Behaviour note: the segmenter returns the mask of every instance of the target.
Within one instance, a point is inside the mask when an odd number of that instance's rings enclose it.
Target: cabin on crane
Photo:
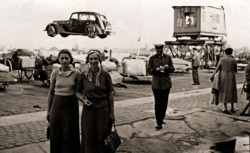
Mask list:
[[[223,7],[204,6],[173,6],[174,12],[174,26],[173,37],[177,39],[174,41],[165,41],[166,52],[170,52],[173,57],[185,58],[187,52],[191,51],[193,47],[198,48],[202,57],[202,60],[204,60],[204,68],[210,68],[215,67],[218,62],[217,55],[223,52],[225,43],[224,39],[227,35],[226,29],[225,14]]]

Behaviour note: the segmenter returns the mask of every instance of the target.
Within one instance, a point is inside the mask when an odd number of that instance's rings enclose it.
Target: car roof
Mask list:
[[[91,14],[95,14],[105,16],[105,15],[95,12],[81,11],[77,11],[79,12],[73,12],[72,14],[76,13],[81,14],[89,14],[87,13]]]

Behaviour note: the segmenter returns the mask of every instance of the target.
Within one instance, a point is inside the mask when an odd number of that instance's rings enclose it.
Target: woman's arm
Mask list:
[[[81,101],[82,103],[84,99],[84,97],[82,93],[81,93],[83,89],[83,78],[82,74],[78,74],[76,80],[76,90],[75,88],[76,92],[76,95],[77,99]]]
[[[210,78],[211,81],[213,82],[215,74],[220,70],[221,70],[221,60],[219,60],[219,62],[213,73]]]
[[[250,82],[250,63],[248,63],[248,65],[246,67],[245,71],[245,75],[247,82]]]
[[[113,90],[114,90],[112,81],[111,77],[109,73],[107,73],[106,85],[107,93],[107,98],[109,105],[109,107],[110,117],[113,123],[115,122],[114,109],[114,103],[113,94]]]
[[[221,71],[221,61],[220,59],[218,64],[219,65],[217,65],[215,70],[213,74],[216,74],[220,69]]]
[[[83,89],[83,73],[82,73],[77,77],[76,88],[76,96],[78,99],[79,100],[82,102],[83,102],[83,94],[81,93]]]
[[[237,63],[235,59],[234,66],[234,72],[237,73]]]
[[[110,113],[114,113],[114,105],[113,92],[111,91],[109,91],[107,97],[108,95],[108,99],[110,108]]]
[[[50,111],[53,101],[55,88],[56,78],[55,76],[57,72],[55,70],[51,73],[50,80],[50,88],[48,94],[48,98],[47,102],[48,101],[47,116],[47,120],[50,121]]]
[[[110,117],[113,123],[115,121],[114,110],[114,106],[113,93],[112,92],[108,92],[108,97],[110,112]]]
[[[84,78],[84,73],[81,73],[77,79],[76,88],[76,96],[78,100],[79,100],[84,104],[88,106],[89,106],[93,103],[89,101],[86,96],[82,93],[84,89],[84,81],[83,76]]]

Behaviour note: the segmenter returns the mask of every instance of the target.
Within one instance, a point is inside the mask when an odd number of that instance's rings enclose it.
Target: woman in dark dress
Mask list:
[[[48,105],[47,118],[50,123],[50,153],[80,153],[80,147],[79,124],[79,108],[78,101],[75,95],[76,93],[76,83],[80,73],[77,69],[73,69],[70,65],[72,63],[73,59],[71,54],[68,50],[64,49],[59,52],[58,57],[58,61],[61,65],[61,67],[55,70],[51,73],[50,82],[50,89],[48,95]]]
[[[105,153],[104,146],[104,141],[107,137],[111,131],[111,123],[114,122],[114,104],[112,92],[113,90],[113,86],[110,74],[102,69],[100,65],[102,60],[101,57],[101,53],[97,50],[90,50],[88,53],[86,63],[90,65],[89,69],[81,73],[80,77],[78,78],[77,87],[77,91],[76,95],[79,100],[83,103],[82,120],[81,127],[82,136],[81,153]]]

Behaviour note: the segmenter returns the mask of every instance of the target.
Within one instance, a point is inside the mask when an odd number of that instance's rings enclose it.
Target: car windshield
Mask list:
[[[79,14],[75,13],[71,15],[70,19],[78,19],[78,15]]]
[[[100,15],[100,19],[103,21],[107,21],[106,17],[102,15]]]
[[[96,19],[94,15],[86,14],[79,14],[79,19],[82,20],[86,20],[95,21]]]

